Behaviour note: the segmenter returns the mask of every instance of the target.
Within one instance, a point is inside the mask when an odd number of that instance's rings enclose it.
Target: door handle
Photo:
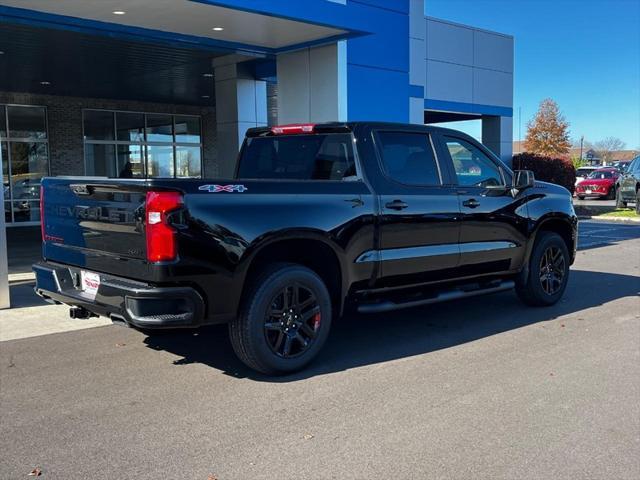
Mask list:
[[[396,210],[400,210],[404,209],[408,207],[408,204],[400,200],[394,200],[391,202],[386,203],[385,207],[388,209]]]
[[[479,202],[475,199],[470,199],[463,202],[462,205],[469,208],[475,208],[479,206],[480,206],[480,202]]]

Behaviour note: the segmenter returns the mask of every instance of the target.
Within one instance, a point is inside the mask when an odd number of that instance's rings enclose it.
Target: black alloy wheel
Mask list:
[[[542,288],[546,294],[551,296],[558,292],[563,284],[564,277],[566,269],[565,262],[565,258],[560,248],[552,245],[545,250],[541,258],[539,267],[540,277],[540,281]]]
[[[321,311],[316,297],[311,290],[299,284],[293,284],[285,287],[273,297],[270,308],[267,312],[264,325],[264,333],[270,349],[278,356],[284,358],[289,358],[301,355],[309,349],[315,340],[322,321]]]
[[[558,302],[563,295],[567,285],[570,273],[569,268],[571,258],[569,252],[569,247],[563,238],[558,233],[550,231],[541,231],[537,236],[530,258],[528,268],[523,270],[521,274],[516,280],[516,293],[521,300],[528,305],[535,306],[549,306]]]
[[[229,330],[232,346],[241,361],[251,368],[267,375],[280,375],[294,372],[303,368],[318,355],[328,336],[331,327],[333,311],[332,300],[326,285],[316,272],[302,265],[289,263],[276,263],[267,266],[250,281],[244,294],[238,316],[229,323]]]

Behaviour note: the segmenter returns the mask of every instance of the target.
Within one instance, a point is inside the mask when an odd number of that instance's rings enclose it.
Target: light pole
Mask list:
[[[581,136],[580,147],[580,162],[582,162],[583,158],[583,147],[584,135]]]

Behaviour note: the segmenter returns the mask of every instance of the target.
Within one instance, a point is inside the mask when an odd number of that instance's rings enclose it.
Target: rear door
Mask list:
[[[431,136],[427,130],[421,127],[393,129],[380,128],[373,131],[373,136],[376,146],[378,163],[375,178],[375,187],[379,202],[379,230],[378,249],[369,259],[380,260],[380,269],[378,277],[378,286],[401,287],[440,279],[452,275],[458,264],[459,256],[458,240],[459,228],[457,221],[459,210],[455,187],[451,185],[447,172],[440,168]]]
[[[464,276],[502,272],[519,268],[524,257],[526,241],[525,231],[527,214],[523,198],[520,194],[513,196],[511,189],[511,173],[481,145],[464,136],[439,134],[442,153],[447,157],[447,162],[457,185],[457,195],[460,211],[460,257],[459,274]]]

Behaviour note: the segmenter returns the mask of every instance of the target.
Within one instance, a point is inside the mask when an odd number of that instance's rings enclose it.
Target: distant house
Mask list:
[[[601,163],[599,154],[593,149],[589,149],[583,152],[583,159],[590,163],[589,164],[593,165],[597,165]],[[570,155],[573,156],[580,156],[580,148],[576,148],[571,150]]]
[[[607,162],[608,166],[619,162],[625,163],[629,162],[634,158],[640,154],[640,151],[636,150],[618,150],[611,153]],[[589,163],[589,165],[601,165],[601,160],[600,155],[594,148],[582,149],[582,159]],[[513,141],[513,153],[515,154],[527,152],[524,146],[525,141]],[[571,158],[580,157],[581,149],[579,148],[571,148],[569,154]]]

